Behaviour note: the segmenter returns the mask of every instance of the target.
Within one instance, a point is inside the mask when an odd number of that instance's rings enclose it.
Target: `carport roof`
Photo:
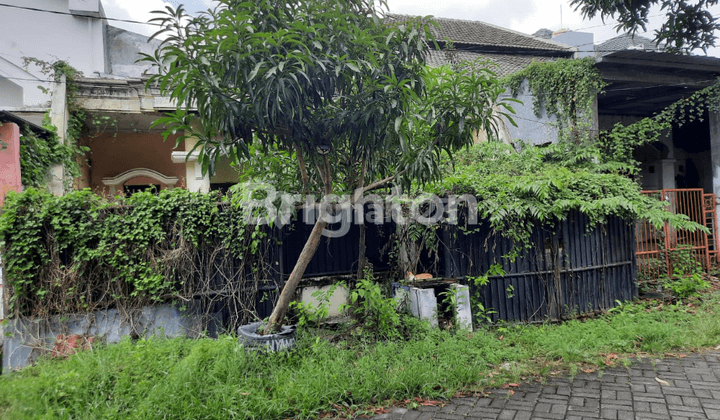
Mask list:
[[[720,75],[720,58],[705,56],[677,55],[662,52],[631,50],[622,50],[597,58],[596,63],[602,77],[608,84],[604,93],[598,97],[598,110],[600,114],[623,115],[650,116],[676,101],[689,96],[698,90],[714,84]]]

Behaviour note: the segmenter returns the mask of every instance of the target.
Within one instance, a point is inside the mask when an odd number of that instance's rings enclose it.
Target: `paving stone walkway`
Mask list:
[[[510,397],[507,390],[489,390],[490,397],[452,399],[442,407],[422,407],[416,410],[396,408],[387,414],[376,416],[373,420],[429,420],[501,419],[506,420],[546,419],[580,420],[591,419],[670,419],[675,420],[698,419],[709,419],[720,420],[720,352],[715,351],[699,354],[688,354],[685,358],[643,359],[634,363],[630,366],[607,369],[602,373],[580,374],[572,378],[550,378],[545,385],[521,384]]]

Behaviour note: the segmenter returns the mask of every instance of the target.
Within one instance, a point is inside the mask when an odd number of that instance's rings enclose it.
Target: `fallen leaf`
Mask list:
[[[508,392],[510,396],[514,395],[515,391],[513,390],[509,390]]]
[[[508,385],[511,387],[519,387],[520,385],[516,383],[509,383]]]
[[[669,386],[670,384],[670,383],[657,377],[655,379],[659,384]]]
[[[498,338],[499,340],[503,340],[504,338],[503,334],[502,336],[501,334]]]

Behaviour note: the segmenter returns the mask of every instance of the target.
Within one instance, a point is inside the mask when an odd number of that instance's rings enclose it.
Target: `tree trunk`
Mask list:
[[[318,217],[313,228],[289,277],[282,290],[274,309],[269,318],[267,325],[261,333],[266,334],[277,332],[283,324],[284,319],[295,291],[319,245],[323,230],[324,230],[328,223],[318,213]],[[321,177],[323,181],[326,195],[332,194],[332,177],[329,162],[326,154],[323,158],[324,164],[322,168],[318,165]],[[298,159],[302,159],[301,154]]]
[[[359,246],[358,265],[358,269],[357,276],[358,280],[364,278],[364,273],[366,265],[366,227],[363,221],[359,226]]]
[[[302,278],[309,263],[318,248],[322,233],[328,223],[319,217],[316,222],[287,281],[284,286],[273,311],[269,318],[268,323],[263,333],[272,333],[279,330],[287,312],[291,300],[299,283]]]
[[[364,277],[364,273],[366,265],[366,230],[364,214],[364,208],[363,210],[363,218],[360,222],[359,229],[359,246],[358,265],[357,278],[358,280]],[[367,168],[367,162],[366,158],[363,158],[359,177],[356,192],[353,196],[352,204],[355,205],[358,201],[362,199],[362,194],[364,187]]]

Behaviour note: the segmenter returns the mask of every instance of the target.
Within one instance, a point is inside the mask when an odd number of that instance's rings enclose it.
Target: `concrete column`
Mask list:
[[[202,166],[198,161],[196,156],[191,156],[186,161],[186,187],[189,191],[206,193],[210,191],[210,179],[209,174],[202,175]],[[185,150],[189,152],[197,143],[197,139],[190,137],[185,140]]]
[[[710,112],[709,117],[711,163],[712,169],[712,182],[713,192],[716,196],[716,201],[720,194],[720,113],[716,112]],[[720,214],[718,214],[718,220],[720,220]],[[720,206],[718,206],[718,210],[720,210]]]
[[[676,159],[661,159],[662,171],[662,189],[672,189],[676,188],[675,175],[675,167]]]
[[[469,289],[468,285],[453,284],[450,286],[453,291],[456,305],[456,320],[459,328],[469,331],[472,331],[472,322],[471,305]]]
[[[66,140],[67,127],[69,118],[69,111],[67,105],[67,89],[66,76],[62,75],[60,81],[54,84],[51,101],[50,120],[51,124],[57,128],[58,139],[62,145]],[[51,169],[50,190],[53,194],[59,196],[64,195],[65,191],[64,179],[65,175],[63,165],[53,165]]]

